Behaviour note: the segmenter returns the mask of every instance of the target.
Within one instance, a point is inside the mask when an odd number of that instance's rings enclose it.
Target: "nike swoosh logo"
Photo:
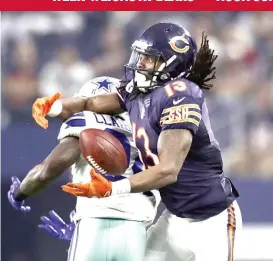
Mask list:
[[[173,105],[176,105],[181,102],[186,98],[184,97],[182,98],[177,100],[173,100]]]

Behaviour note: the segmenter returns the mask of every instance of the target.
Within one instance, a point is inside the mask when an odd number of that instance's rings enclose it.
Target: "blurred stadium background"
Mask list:
[[[32,207],[32,212],[27,215],[18,214],[9,206],[6,194],[9,188],[11,176],[16,175],[22,179],[30,168],[42,160],[57,143],[56,138],[60,124],[57,120],[51,121],[49,130],[43,130],[34,123],[31,114],[31,105],[36,98],[60,91],[63,96],[71,96],[84,82],[93,77],[105,75],[119,77],[123,74],[123,66],[128,60],[130,52],[130,45],[145,27],[160,21],[172,21],[184,25],[196,37],[198,44],[203,30],[208,33],[211,44],[219,55],[217,66],[217,78],[214,89],[206,94],[213,128],[223,150],[225,171],[231,177],[239,189],[241,196],[239,200],[242,210],[245,228],[242,238],[239,260],[273,260],[273,139],[273,13],[267,12],[151,12],[3,12],[1,16],[1,87],[2,101],[1,120],[2,152],[2,261],[33,261],[66,260],[68,244],[58,240],[37,229],[40,216],[55,208],[64,218],[72,210],[75,202],[74,198],[61,192],[60,185],[69,180],[69,173],[45,191],[27,201]]]

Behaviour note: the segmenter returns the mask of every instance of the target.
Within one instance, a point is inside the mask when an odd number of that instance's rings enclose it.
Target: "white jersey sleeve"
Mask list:
[[[59,140],[65,137],[70,136],[74,136],[79,137],[81,131],[88,128],[96,128],[103,129],[103,121],[99,121],[95,120],[102,117],[96,116],[95,113],[87,111],[89,112],[83,112],[74,114],[68,119],[64,122],[59,133],[58,138]],[[115,78],[102,76],[103,77],[98,77],[91,80],[87,82],[80,88],[79,92],[75,93],[74,97],[80,97],[87,98],[103,94],[117,93],[117,89],[120,83],[118,79]],[[129,115],[124,114],[126,118],[125,121],[128,122],[129,120]]]
[[[73,96],[76,97],[92,97],[98,95],[110,93],[117,93],[117,89],[120,84],[119,80],[115,78],[109,77],[99,77],[89,81],[83,85],[79,91]]]

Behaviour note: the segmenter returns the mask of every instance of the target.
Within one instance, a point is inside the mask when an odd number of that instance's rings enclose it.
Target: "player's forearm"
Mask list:
[[[15,196],[15,199],[22,200],[27,197],[36,193],[48,185],[52,181],[58,177],[69,167],[77,161],[80,156],[80,152],[78,138],[72,137],[66,137],[61,141],[42,163],[32,168],[22,182],[20,188]]]
[[[81,112],[85,110],[86,110],[87,104],[87,99],[79,97],[74,97],[70,98],[65,98],[58,101],[56,102],[61,102],[61,113],[57,116],[63,120],[67,119],[68,118],[75,113]]]
[[[175,168],[171,166],[163,166],[160,164],[158,165],[150,168],[129,178],[131,186],[131,191],[132,193],[143,192],[155,189],[158,189],[176,182],[177,176],[179,169]]]
[[[22,182],[19,189],[16,194],[15,197],[16,200],[22,200],[36,193],[42,189],[53,179],[57,176],[55,173],[49,173],[46,169],[44,164],[39,164],[32,168]]]
[[[119,101],[118,95],[114,93],[115,94],[100,95],[92,97],[86,98],[79,97],[67,98],[56,101],[59,102],[57,103],[61,102],[61,112],[57,112],[56,114],[60,118],[64,120],[68,118],[75,113],[81,112],[84,111],[91,111],[102,114],[108,114],[113,115],[121,113],[124,111],[121,107]]]
[[[42,163],[36,166],[31,170],[29,172],[22,182],[19,189],[16,194],[15,197],[16,200],[23,200],[28,197],[36,193],[45,187],[53,180],[60,176],[62,173],[79,159],[80,155],[80,150],[78,138],[74,137],[67,137],[61,140],[61,141]]]

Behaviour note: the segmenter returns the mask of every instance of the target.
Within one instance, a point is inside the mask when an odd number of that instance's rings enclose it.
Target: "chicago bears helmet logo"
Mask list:
[[[186,53],[190,48],[189,44],[190,44],[188,40],[183,36],[176,36],[172,38],[169,42],[169,43],[171,47],[175,52],[182,53]]]

